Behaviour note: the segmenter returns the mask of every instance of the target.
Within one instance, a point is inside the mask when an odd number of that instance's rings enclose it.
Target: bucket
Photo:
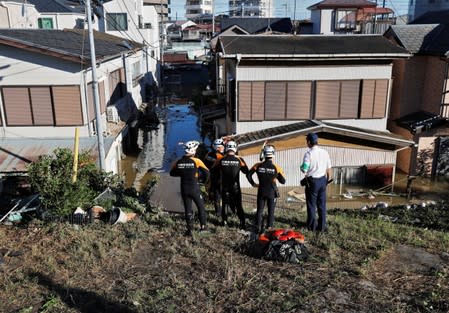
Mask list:
[[[114,225],[118,223],[123,223],[127,222],[127,216],[125,212],[124,212],[119,208],[112,208],[110,212],[110,216],[109,221],[110,224]]]

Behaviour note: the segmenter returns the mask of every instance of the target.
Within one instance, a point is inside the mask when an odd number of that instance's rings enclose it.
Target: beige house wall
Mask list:
[[[434,56],[415,56],[408,60],[395,60],[393,67],[393,89],[392,100],[389,119],[394,120],[404,116],[421,110],[436,114],[440,113],[441,98],[444,87],[445,71],[445,62]]]
[[[412,156],[414,155],[414,149],[409,148],[402,150],[398,151],[396,158],[396,165],[397,169],[407,174],[414,174],[414,168]],[[410,131],[402,127],[397,126],[396,123],[393,122],[388,125],[389,130],[394,133],[402,136],[407,139],[412,140],[414,139]]]
[[[427,57],[427,61],[426,72],[423,80],[424,84],[423,95],[423,110],[436,114],[440,114],[440,109],[442,97],[442,94],[444,90],[445,73],[446,67],[446,62],[441,60],[439,57],[434,56],[432,57]]]

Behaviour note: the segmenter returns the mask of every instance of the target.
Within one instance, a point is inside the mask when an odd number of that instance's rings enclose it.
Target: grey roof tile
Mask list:
[[[403,137],[387,131],[378,131],[350,126],[311,120],[307,120],[290,124],[242,134],[238,134],[232,137],[239,145],[241,147],[256,145],[268,140],[287,138],[293,135],[296,136],[300,136],[305,135],[310,132],[323,132],[348,138],[348,142],[352,139],[363,140],[387,144],[393,146],[407,146],[415,143],[414,142]]]
[[[383,55],[390,54],[407,54],[407,51],[391,42],[381,35],[332,35],[328,36],[322,35],[278,35],[274,36],[258,35],[244,35],[242,36],[223,36],[219,38],[221,44],[221,48],[225,54],[274,55],[284,55],[301,57],[301,55],[333,55],[335,56],[349,54],[354,54],[370,56],[374,54],[379,54]]]
[[[87,30],[66,29],[60,30],[25,29],[0,29],[0,44],[8,44],[12,46],[16,44],[25,45],[24,49],[31,47],[40,49],[44,51],[51,51],[62,55],[82,59],[86,61],[90,61],[90,53],[89,40]],[[96,56],[98,60],[111,58],[131,50],[139,50],[142,46],[140,43],[132,42],[123,38],[99,32],[94,32]],[[126,48],[123,42],[126,41],[133,49]]]
[[[400,43],[404,48],[413,53],[424,54],[432,54],[441,55],[449,50],[449,24],[415,24],[413,25],[394,25],[384,34],[387,36],[393,35]]]

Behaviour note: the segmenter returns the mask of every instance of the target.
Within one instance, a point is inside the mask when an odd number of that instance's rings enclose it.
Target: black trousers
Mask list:
[[[194,184],[192,185],[181,185],[181,195],[183,200],[185,212],[185,218],[187,225],[187,229],[191,230],[193,226],[193,216],[192,201],[194,202],[198,210],[200,223],[202,225],[206,225],[206,214],[205,210],[204,201],[201,195],[201,192],[198,184]]]
[[[222,188],[222,221],[225,222],[227,221],[227,205],[232,211],[236,210],[241,224],[240,226],[244,228],[245,220],[244,211],[242,205],[242,197],[241,190],[239,186],[234,186],[230,188]]]
[[[268,211],[267,224],[267,228],[273,227],[274,221],[274,214],[276,202],[276,198],[258,195],[257,198],[257,203],[256,222],[258,234],[263,232],[263,227],[262,223],[263,215],[265,204],[267,204]]]
[[[220,182],[211,181],[211,186],[210,184],[209,192],[211,195],[210,199],[213,201],[214,206],[216,215],[219,216],[221,216],[222,207],[221,200],[222,199],[221,192]]]

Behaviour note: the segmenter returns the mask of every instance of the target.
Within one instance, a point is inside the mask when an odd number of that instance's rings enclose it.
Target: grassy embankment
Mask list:
[[[244,235],[237,233],[236,229],[220,227],[216,218],[209,216],[211,234],[200,236],[196,233],[194,242],[183,237],[184,223],[181,215],[171,215],[160,212],[147,215],[136,221],[115,226],[98,223],[81,227],[65,224],[42,225],[39,221],[23,227],[0,226],[0,245],[2,260],[0,267],[0,312],[255,312],[447,312],[449,308],[449,268],[446,254],[449,250],[448,218],[447,207],[438,206],[423,213],[429,218],[417,220],[415,213],[421,209],[389,211],[401,217],[395,224],[384,217],[389,212],[369,212],[329,210],[329,233],[318,236],[303,229],[305,213],[287,209],[276,211],[276,226],[304,230],[307,248],[311,254],[308,260],[301,264],[276,263],[248,256],[248,243]],[[237,220],[234,216],[232,220],[237,227]],[[416,225],[405,225],[413,221]]]

